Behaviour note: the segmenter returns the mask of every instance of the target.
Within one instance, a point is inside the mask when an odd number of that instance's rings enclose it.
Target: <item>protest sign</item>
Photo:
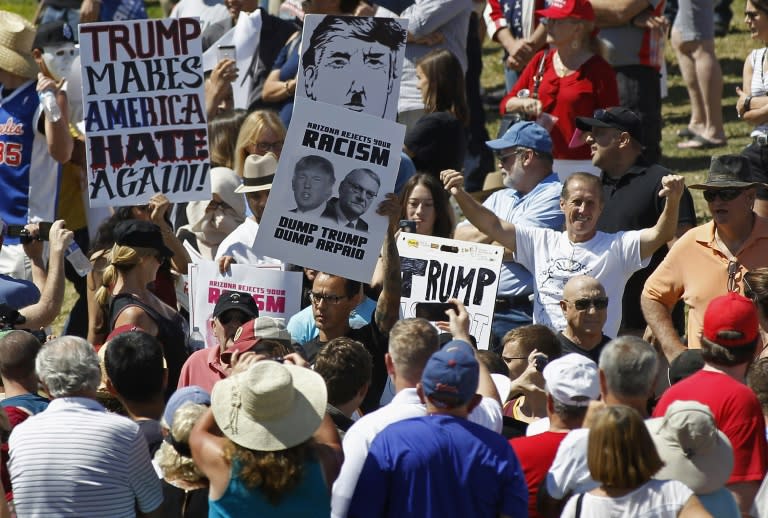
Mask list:
[[[252,265],[231,264],[229,273],[225,275],[219,273],[218,263],[212,261],[203,261],[189,266],[190,329],[197,329],[204,335],[207,347],[216,344],[212,333],[211,322],[214,306],[224,291],[238,291],[251,293],[259,309],[259,315],[282,319],[287,322],[289,318],[300,311],[303,272],[282,271],[271,267],[263,268]]]
[[[329,15],[307,15],[304,19],[301,54],[296,96],[345,107],[355,111],[390,120],[396,119],[408,24],[406,19],[343,16]]]
[[[233,94],[234,108],[248,109],[248,95],[251,89],[253,78],[251,71],[251,64],[258,52],[262,24],[261,11],[258,9],[250,13],[240,12],[237,23],[203,53],[203,67],[206,72],[211,71],[221,59],[220,46],[234,46],[236,66],[238,73],[238,77],[231,85]]]
[[[91,207],[145,204],[155,193],[163,193],[173,202],[210,199],[209,163],[200,24],[196,18],[131,21],[85,24],[79,26],[89,202]]]
[[[393,188],[398,170],[405,128],[398,124],[323,103],[297,97],[291,122],[272,187],[253,247],[287,263],[313,268],[363,282],[370,282],[388,224],[387,218],[376,213],[377,206]]]
[[[401,260],[402,281],[401,312],[404,318],[415,318],[416,304],[420,302],[446,302],[452,298],[458,299],[465,305],[470,316],[470,333],[476,338],[479,348],[487,349],[490,343],[491,327],[503,253],[503,247],[401,232],[397,241],[398,250]]]

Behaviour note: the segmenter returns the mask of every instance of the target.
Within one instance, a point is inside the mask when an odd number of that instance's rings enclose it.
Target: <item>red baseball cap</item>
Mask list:
[[[594,11],[591,4],[588,0],[549,0],[548,5],[545,9],[536,10],[536,14],[542,17],[552,19],[557,19],[572,18],[590,21],[594,21],[595,17]]]
[[[752,301],[737,293],[731,292],[726,295],[715,298],[710,302],[705,311],[702,336],[708,340],[724,347],[738,347],[750,345],[758,338],[759,330],[759,324],[757,311]]]

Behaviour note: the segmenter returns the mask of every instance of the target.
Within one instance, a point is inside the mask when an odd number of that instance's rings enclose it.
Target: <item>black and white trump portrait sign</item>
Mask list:
[[[504,251],[503,247],[408,233],[401,233],[398,238],[397,245],[401,260],[402,281],[401,312],[404,318],[416,317],[416,304],[422,302],[446,302],[452,298],[458,299],[465,305],[470,317],[470,334],[475,337],[479,348],[487,349],[490,343],[492,321],[501,265]]]
[[[79,27],[89,201],[91,207],[145,204],[155,193],[163,193],[173,202],[210,199],[211,194],[202,59],[202,40],[199,20],[190,18],[84,24]]]
[[[306,15],[304,22],[296,96],[345,107],[351,110],[390,120],[396,119],[408,24],[407,19],[362,17],[327,15]]]
[[[363,282],[370,282],[388,224],[387,218],[376,213],[376,209],[387,193],[392,192],[398,171],[405,129],[403,125],[362,114],[328,104],[297,98],[289,130],[257,236],[254,248],[286,262],[327,272]]]

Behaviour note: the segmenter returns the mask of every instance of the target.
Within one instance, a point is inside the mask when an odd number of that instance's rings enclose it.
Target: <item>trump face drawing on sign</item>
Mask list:
[[[385,115],[390,95],[397,76],[397,56],[405,41],[405,31],[395,19],[355,17],[327,16],[315,28],[302,59],[306,95],[311,99],[345,107],[349,109],[381,117]]]

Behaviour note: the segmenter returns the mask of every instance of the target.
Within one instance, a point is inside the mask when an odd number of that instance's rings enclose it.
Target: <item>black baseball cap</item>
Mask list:
[[[114,234],[116,244],[121,246],[151,248],[157,250],[159,254],[165,257],[173,257],[174,253],[164,244],[160,227],[153,223],[146,221],[132,219],[119,222],[115,227]]]
[[[247,315],[249,320],[258,317],[259,313],[258,307],[251,294],[239,291],[224,291],[220,296],[213,310],[213,316],[218,317],[225,312],[229,310],[236,309]]]
[[[629,133],[637,142],[642,142],[643,132],[641,119],[636,113],[624,107],[611,107],[613,108],[595,110],[593,117],[576,117],[576,125],[578,129],[588,132],[596,127],[601,128],[614,128]]]
[[[69,24],[61,20],[51,22],[42,24],[38,27],[32,46],[31,50],[40,49],[65,43],[76,43],[74,33]]]

